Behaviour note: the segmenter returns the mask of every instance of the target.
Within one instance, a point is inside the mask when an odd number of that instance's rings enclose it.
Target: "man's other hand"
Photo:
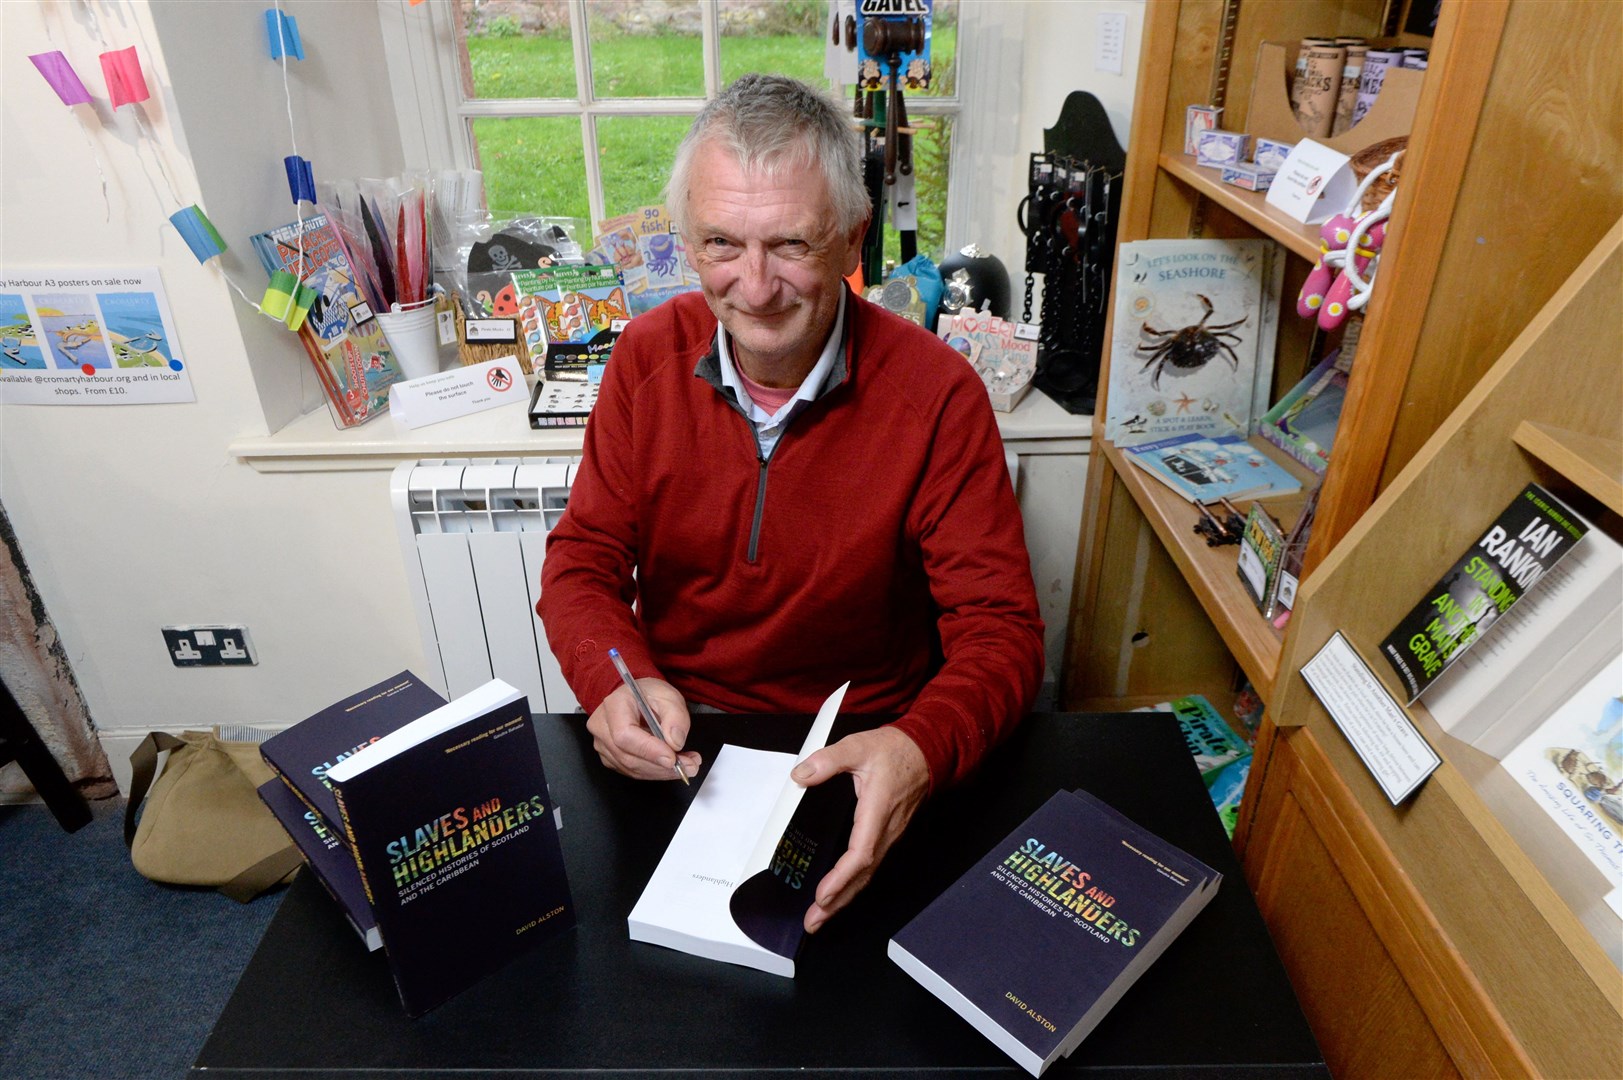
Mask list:
[[[816,886],[814,902],[805,915],[804,928],[808,933],[817,931],[831,916],[846,906],[866,885],[882,859],[906,827],[929,791],[929,775],[924,755],[910,737],[893,727],[885,727],[853,734],[809,756],[791,773],[794,780],[806,787],[815,786],[840,773],[851,773],[858,799],[848,849]]]
[[[673,765],[679,761],[686,776],[696,775],[702,761],[696,752],[676,753],[684,744],[690,728],[690,717],[682,694],[665,680],[643,677],[638,684],[666,737],[668,744],[653,735],[644,722],[629,688],[620,686],[607,696],[587,720],[587,730],[594,736],[594,747],[605,766],[630,777],[649,780],[675,780]]]

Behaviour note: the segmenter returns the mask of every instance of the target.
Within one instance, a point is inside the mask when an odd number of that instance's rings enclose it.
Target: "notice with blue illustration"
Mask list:
[[[0,404],[137,404],[191,402],[196,399],[157,268],[34,270],[0,267]]]

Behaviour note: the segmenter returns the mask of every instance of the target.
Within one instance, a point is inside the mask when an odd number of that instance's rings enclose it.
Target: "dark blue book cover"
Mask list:
[[[329,777],[403,1004],[410,1015],[419,1016],[463,990],[534,945],[575,925],[575,917],[543,767],[526,696],[497,679],[377,742],[331,769]]]
[[[358,867],[351,851],[338,833],[302,802],[289,786],[279,779],[272,779],[258,787],[258,793],[298,847],[312,871],[338,903],[370,951],[381,947],[381,937],[364,891]]]
[[[330,768],[379,739],[446,704],[445,698],[410,671],[404,671],[337,702],[261,743],[262,757],[308,807],[316,812],[332,830],[341,835],[338,810],[325,776]]]
[[[1215,893],[1222,875],[1139,827],[1085,792],[1059,792],[892,938],[888,954],[900,966],[1035,1076],[1077,1045]]]

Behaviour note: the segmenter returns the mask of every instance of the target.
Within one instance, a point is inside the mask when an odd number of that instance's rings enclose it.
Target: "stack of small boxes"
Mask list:
[[[1266,191],[1292,148],[1292,144],[1225,130],[1217,128],[1217,117],[1221,110],[1210,106],[1190,105],[1187,110],[1184,153],[1195,156],[1198,166],[1220,169],[1222,182],[1255,192]]]

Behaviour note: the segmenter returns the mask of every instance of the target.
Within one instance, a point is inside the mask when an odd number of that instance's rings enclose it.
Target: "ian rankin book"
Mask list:
[[[1588,532],[1587,523],[1540,486],[1530,483],[1382,642],[1381,652],[1406,686],[1411,705],[1471,646]]]
[[[337,702],[261,743],[261,756],[308,808],[316,812],[331,831],[342,839],[338,810],[326,778],[329,769],[390,733],[446,704],[445,698],[408,669]]]
[[[382,942],[370,904],[367,900],[355,859],[343,838],[318,815],[301,801],[288,785],[279,779],[272,779],[259,786],[258,794],[298,847],[311,870],[340,907],[348,921],[371,952],[380,949]]]
[[[334,766],[327,773],[403,1005],[410,1016],[418,1016],[454,996],[532,946],[573,926],[575,918],[557,831],[552,822],[545,775],[526,696],[501,680],[493,680],[380,739]]]
[[[1035,1077],[1061,1056],[1069,1055],[1216,893],[1222,879],[1216,871],[1139,827],[1103,802],[1082,791],[1059,792],[890,939],[889,957]]]
[[[798,754],[769,751],[724,744],[690,803],[682,821],[628,919],[630,939],[792,978],[803,937],[803,921],[818,882],[845,850],[855,805],[854,787],[844,774],[808,790],[795,783],[788,775],[798,762],[825,744],[849,682],[825,700]]]

